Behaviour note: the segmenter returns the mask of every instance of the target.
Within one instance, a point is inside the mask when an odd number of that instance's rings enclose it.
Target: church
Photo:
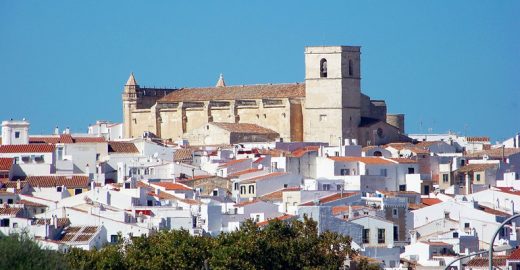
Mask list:
[[[359,46],[313,46],[305,48],[305,81],[301,83],[279,84],[262,84],[227,86],[221,74],[215,87],[185,88],[168,89],[140,87],[132,73],[129,78],[122,93],[124,134],[126,138],[140,137],[147,131],[163,139],[175,140],[188,139],[191,145],[246,142],[251,141],[273,140],[273,136],[285,141],[325,142],[335,146],[349,139],[356,140],[359,145],[377,145],[406,140],[403,114],[388,114],[385,100],[371,100],[368,96],[361,93],[361,51]],[[232,135],[241,132],[245,133],[243,137]],[[211,138],[225,135],[232,138]],[[227,132],[217,132],[219,129]]]

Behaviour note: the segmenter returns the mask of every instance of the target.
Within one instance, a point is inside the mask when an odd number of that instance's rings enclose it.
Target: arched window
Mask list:
[[[349,76],[353,76],[353,67],[352,60],[349,59],[349,72],[348,70]]]
[[[236,183],[234,185],[234,190],[238,190],[239,189],[239,185],[240,184]]]
[[[249,194],[254,194],[254,185],[250,185],[249,188]]]
[[[320,77],[325,78],[327,77],[327,60],[323,58],[323,59],[320,60]]]
[[[376,151],[372,154],[375,156],[380,157],[382,156],[382,152],[380,151]]]
[[[245,186],[241,186],[240,189],[240,194],[245,194],[246,193],[246,189]]]

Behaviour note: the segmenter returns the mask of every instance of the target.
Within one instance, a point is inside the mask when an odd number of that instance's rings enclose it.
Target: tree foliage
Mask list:
[[[79,249],[73,249],[65,255],[64,266],[73,269],[127,269],[131,270],[158,269],[338,269],[343,263],[346,256],[353,253],[350,247],[350,238],[335,233],[327,232],[318,235],[317,223],[305,217],[304,221],[298,221],[284,222],[276,220],[261,228],[251,221],[246,221],[239,230],[214,237],[202,236],[193,236],[184,230],[161,231],[146,237],[137,237],[125,242],[109,245],[99,250],[86,251]],[[18,268],[0,266],[0,269],[16,269]]]

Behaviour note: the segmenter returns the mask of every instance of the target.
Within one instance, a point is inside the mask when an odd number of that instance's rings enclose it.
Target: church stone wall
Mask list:
[[[133,123],[132,127],[131,134],[133,137],[137,137],[141,136],[145,133],[143,132],[149,131],[155,133],[156,133],[156,128],[155,123],[156,119],[154,119],[149,109],[147,110],[142,109],[140,110],[134,110],[132,113],[132,119]]]

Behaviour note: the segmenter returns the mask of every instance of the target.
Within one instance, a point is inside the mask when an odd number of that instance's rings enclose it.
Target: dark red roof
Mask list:
[[[421,201],[422,204],[429,206],[434,205],[439,203],[443,203],[442,202],[440,199],[436,198],[422,198]]]
[[[508,259],[511,260],[520,260],[520,248],[518,248],[513,251],[512,252],[509,256]]]
[[[46,144],[50,144],[65,143],[69,144],[74,143],[95,143],[106,142],[106,140],[102,137],[87,137],[73,136],[69,134],[59,134],[61,135],[45,136],[34,136],[29,138],[29,142],[32,144],[38,144],[36,143]]]
[[[54,149],[54,145],[46,144],[27,144],[23,145],[1,145],[0,148],[0,153],[46,153],[53,152],[55,148]]]
[[[89,184],[89,177],[80,175],[68,176],[60,176],[52,175],[50,176],[28,176],[26,179],[29,184],[33,187],[49,187],[64,186],[68,188],[87,188]]]
[[[0,171],[10,171],[13,164],[14,159],[12,158],[0,158]]]
[[[111,153],[139,153],[139,151],[135,145],[134,143],[128,142],[113,142],[113,141],[108,143],[108,152]]]

